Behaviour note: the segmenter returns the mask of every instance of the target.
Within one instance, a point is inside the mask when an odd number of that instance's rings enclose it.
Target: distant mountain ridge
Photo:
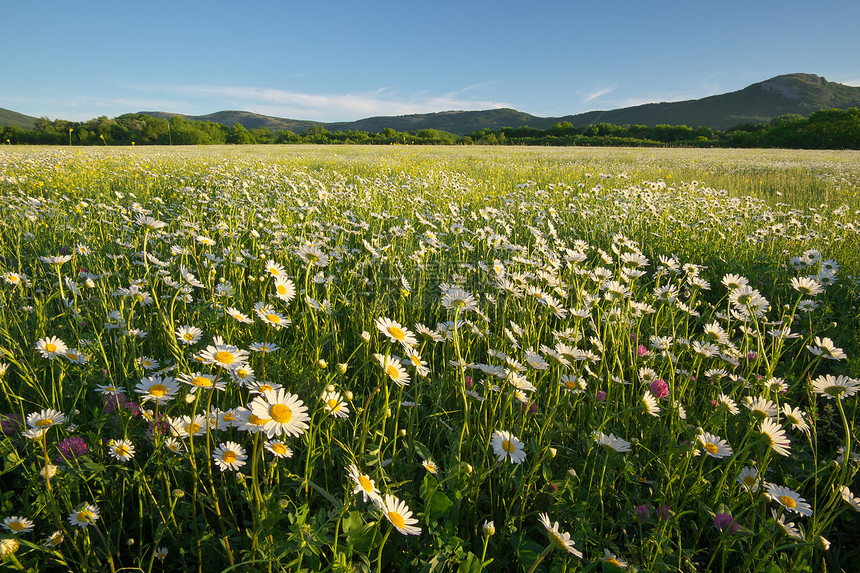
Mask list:
[[[274,132],[284,130],[300,133],[315,125],[330,131],[362,131],[376,133],[390,128],[400,132],[434,129],[461,135],[467,135],[483,129],[497,130],[506,127],[528,127],[546,129],[559,122],[569,122],[578,128],[602,122],[618,125],[686,125],[694,128],[701,126],[724,130],[742,123],[767,123],[777,117],[788,114],[808,115],[819,109],[860,107],[860,88],[832,82],[814,74],[794,73],[779,76],[754,84],[737,91],[693,100],[653,103],[611,110],[589,112],[559,117],[540,117],[508,108],[474,111],[448,111],[420,114],[372,117],[350,122],[321,122],[274,117],[245,111],[222,111],[196,116],[157,111],[137,112],[166,119],[178,115],[194,121],[210,121],[231,127],[238,123],[249,129],[264,127]],[[0,126],[15,125],[32,128],[38,119],[0,108]]]
[[[390,127],[396,131],[411,131],[423,129],[437,129],[461,135],[466,135],[482,129],[498,130],[504,127],[529,127],[546,129],[557,123],[566,121],[578,127],[604,122],[619,125],[687,125],[691,127],[705,126],[723,130],[742,123],[766,123],[777,117],[787,114],[807,115],[819,109],[860,107],[860,88],[828,81],[824,78],[813,74],[794,73],[775,77],[749,86],[738,91],[687,101],[652,103],[606,111],[595,111],[558,117],[540,117],[508,108],[477,111],[455,111],[365,118],[357,121],[327,123],[279,118],[246,112],[224,111],[202,116],[186,116],[189,120],[214,121],[230,126],[238,122],[249,129],[266,127],[274,131],[285,129],[298,133],[302,132],[312,125],[318,125],[330,131],[345,131],[350,130],[378,132]],[[169,117],[173,115],[162,112],[142,112],[158,117]]]

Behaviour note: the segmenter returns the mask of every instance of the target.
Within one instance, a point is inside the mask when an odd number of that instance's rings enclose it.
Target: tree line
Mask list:
[[[352,131],[328,131],[321,125],[312,125],[299,135],[287,130],[273,131],[264,127],[248,129],[238,123],[229,127],[219,123],[193,121],[177,115],[168,119],[142,114],[127,114],[115,118],[99,117],[82,123],[41,118],[33,129],[10,126],[0,128],[0,142],[11,144],[84,145],[152,145],[261,144],[396,144],[463,145],[626,146],[752,147],[771,148],[860,149],[860,110],[852,108],[847,110],[833,109],[817,111],[806,117],[792,114],[779,117],[768,123],[743,123],[723,131],[703,126],[692,128],[685,125],[618,125],[602,123],[577,128],[569,122],[560,122],[547,129],[524,127],[479,130],[464,136],[434,129],[399,132],[389,128],[376,132]]]

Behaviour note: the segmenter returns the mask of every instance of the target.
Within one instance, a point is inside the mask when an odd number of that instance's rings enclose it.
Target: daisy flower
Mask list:
[[[835,360],[843,360],[847,358],[847,356],[841,348],[836,347],[831,339],[827,337],[823,338],[815,337],[814,346],[808,345],[806,348],[813,354],[826,359]]]
[[[768,495],[771,499],[780,503],[784,508],[804,516],[809,516],[813,515],[813,511],[808,503],[794,491],[788,488],[769,483],[766,486]]]
[[[395,357],[386,355],[386,356],[376,353],[374,355],[384,372],[399,386],[407,386],[410,382],[410,376],[403,367],[399,359]]]
[[[68,516],[68,521],[72,526],[76,526],[83,529],[89,525],[94,524],[100,517],[98,508],[92,504],[84,504],[80,506]]]
[[[782,456],[788,456],[790,452],[790,442],[786,435],[786,432],[776,423],[770,419],[765,419],[760,426],[760,432],[765,435],[769,447]]]
[[[597,432],[594,436],[595,441],[600,445],[619,453],[625,453],[631,451],[631,444],[625,440],[616,437],[612,434],[606,435],[601,432]]]
[[[185,345],[191,345],[196,343],[202,338],[202,330],[193,326],[189,326],[180,326],[175,332],[179,342]]]
[[[272,259],[268,259],[265,265],[265,272],[271,276],[276,278],[281,277],[285,277],[286,272],[283,266],[278,263]]]
[[[184,266],[185,265],[180,265],[180,279],[184,282],[193,287],[200,288],[204,288],[204,286],[191,271],[191,270]]]
[[[525,460],[526,456],[524,449],[524,444],[516,437],[508,431],[498,430],[493,433],[491,440],[491,444],[498,461],[504,461],[508,457],[510,462],[517,464],[521,463]]]
[[[45,546],[51,548],[59,546],[64,540],[64,533],[60,530],[56,530],[45,542]]]
[[[35,525],[33,521],[23,517],[15,516],[11,516],[4,519],[2,524],[4,528],[14,534],[29,533],[33,529]]]
[[[431,460],[423,460],[422,465],[425,469],[428,472],[435,475],[438,471],[437,465]]]
[[[273,343],[269,342],[254,342],[249,345],[249,350],[253,352],[271,353],[280,349],[280,347]]]
[[[224,391],[225,387],[225,383],[222,381],[216,381],[216,376],[204,374],[197,372],[190,374],[179,373],[178,379],[191,387],[192,394],[198,390],[210,390],[212,389]]]
[[[86,364],[88,360],[87,356],[82,352],[78,349],[74,348],[70,348],[64,353],[64,357],[71,363],[78,364]]]
[[[190,436],[196,436],[205,435],[208,423],[207,417],[197,414],[192,417],[187,415],[176,418],[169,419],[170,427],[174,434],[182,438],[186,438]]]
[[[582,559],[582,553],[576,549],[569,533],[559,531],[559,522],[552,523],[546,513],[540,513],[539,518],[540,522],[545,528],[548,536],[553,544],[558,548],[576,556]]]
[[[737,479],[740,484],[746,489],[751,492],[757,491],[759,487],[759,475],[757,470],[754,467],[748,466],[742,469]]]
[[[844,501],[856,512],[860,512],[860,498],[855,497],[847,486],[843,485],[844,486],[840,486],[840,493]]]
[[[860,382],[851,378],[849,378],[843,375],[835,376],[828,374],[817,377],[813,382],[813,388],[814,392],[823,396],[828,399],[840,398],[840,400],[854,395],[860,387]]]
[[[346,469],[349,476],[355,484],[353,494],[361,494],[364,501],[372,501],[378,504],[382,501],[374,481],[366,474],[360,472],[355,464],[351,464]]]
[[[454,286],[447,289],[443,294],[441,302],[442,306],[449,310],[454,310],[459,309],[463,312],[478,310],[477,300],[473,296],[463,289],[456,286]]]
[[[653,417],[658,417],[661,411],[656,398],[650,391],[651,390],[646,390],[642,398],[641,402],[644,407],[647,414]]]
[[[698,438],[704,449],[706,454],[717,459],[721,459],[733,454],[731,446],[724,440],[717,436],[704,431]]]
[[[232,470],[237,470],[244,465],[247,458],[245,450],[238,444],[232,441],[228,441],[217,446],[213,452],[212,457],[215,462],[221,471]]]
[[[416,526],[418,520],[412,517],[412,513],[404,502],[389,494],[385,494],[379,505],[386,517],[397,530],[399,532],[404,535],[419,535],[421,532],[421,528]]]
[[[295,285],[291,279],[280,276],[275,278],[275,289],[276,293],[275,296],[286,303],[291,302],[295,296]]]
[[[267,324],[276,328],[276,329],[280,329],[291,324],[290,319],[277,312],[271,307],[261,302],[259,302],[254,305],[254,311],[263,323]]]
[[[284,434],[292,436],[301,435],[308,427],[309,416],[307,414],[307,408],[301,400],[295,395],[287,392],[283,389],[266,391],[262,396],[257,396],[249,405],[250,412],[261,420],[266,420],[263,430],[269,438]]]
[[[417,346],[418,342],[416,336],[410,331],[404,328],[397,322],[385,317],[379,317],[374,323],[378,330],[389,338],[393,342],[397,342],[405,347],[409,348]]]
[[[612,552],[608,549],[604,547],[604,556],[601,561],[608,563],[617,567],[621,569],[626,569],[629,564],[625,561],[621,560]]]
[[[27,425],[33,428],[46,430],[52,426],[62,424],[65,420],[65,414],[54,409],[45,409],[41,411],[29,414],[26,419]]]
[[[136,359],[136,363],[140,366],[145,370],[154,370],[160,367],[160,363],[152,358],[143,356]]]
[[[295,253],[304,263],[321,268],[328,266],[329,262],[329,256],[316,246],[307,244],[301,246],[296,249]]]
[[[59,338],[51,336],[41,339],[37,341],[35,349],[45,358],[52,360],[64,355],[68,349],[65,343]]]
[[[423,377],[427,375],[430,371],[426,363],[418,353],[411,349],[408,349],[406,353],[406,358],[416,370],[416,375]]]
[[[279,458],[290,458],[293,454],[292,450],[282,441],[278,440],[269,440],[264,443],[265,449],[274,455]]]
[[[230,378],[240,386],[245,386],[254,381],[255,379],[255,371],[247,364],[242,364],[237,367],[228,371]]]
[[[144,377],[135,387],[135,391],[142,396],[142,402],[153,401],[157,404],[165,404],[171,401],[179,390],[179,386],[172,377],[163,377],[155,375]]]
[[[253,324],[254,321],[247,315],[241,311],[233,307],[229,307],[225,309],[225,313],[233,318],[237,321],[241,323],[248,324]]]
[[[571,393],[576,394],[584,392],[587,387],[587,383],[585,379],[586,378],[568,375],[561,375],[561,383],[564,390]]]
[[[776,417],[778,409],[775,403],[761,396],[753,398],[748,396],[743,401],[744,406],[753,413],[753,415],[757,420],[761,421],[765,419],[772,419]]]
[[[135,453],[135,449],[131,441],[126,439],[120,440],[111,440],[108,444],[110,455],[120,461],[126,462],[132,459]]]
[[[776,510],[771,510],[777,525],[784,533],[790,537],[799,541],[804,541],[805,539],[802,528],[796,525],[791,521],[787,521],[783,513],[777,514]]]
[[[325,410],[333,416],[339,418],[347,418],[349,415],[349,409],[339,392],[325,391],[321,398],[324,403]]]
[[[803,295],[813,296],[820,294],[824,291],[823,287],[818,283],[818,281],[811,277],[793,277],[790,282],[791,288]]]
[[[232,345],[226,344],[220,336],[216,336],[213,340],[213,345],[209,345],[201,354],[204,363],[216,365],[226,369],[233,369],[247,362],[249,357],[249,352],[238,348]]]

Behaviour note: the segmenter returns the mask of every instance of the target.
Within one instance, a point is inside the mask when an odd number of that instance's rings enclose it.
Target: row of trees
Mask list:
[[[162,145],[310,143],[325,144],[460,144],[511,145],[666,146],[814,148],[819,149],[860,149],[860,110],[853,108],[848,110],[832,109],[815,112],[809,116],[786,115],[764,124],[745,123],[723,131],[702,126],[694,129],[685,125],[627,126],[600,123],[580,128],[568,122],[557,123],[547,130],[527,127],[479,130],[464,137],[433,128],[401,133],[389,128],[377,133],[354,131],[329,132],[320,125],[313,125],[300,135],[289,131],[272,131],[264,127],[248,130],[239,123],[229,127],[219,123],[194,121],[178,116],[167,119],[138,114],[128,114],[115,118],[99,117],[86,122],[40,119],[32,130],[15,127],[0,127],[0,140],[9,144],[106,145],[155,144]]]

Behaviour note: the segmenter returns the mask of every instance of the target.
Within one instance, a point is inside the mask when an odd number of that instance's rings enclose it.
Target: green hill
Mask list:
[[[743,123],[767,123],[777,117],[789,114],[805,116],[821,109],[860,107],[860,88],[827,81],[818,75],[795,73],[775,77],[749,86],[741,90],[694,100],[654,103],[612,110],[590,112],[560,117],[539,117],[508,108],[477,111],[453,111],[395,116],[372,117],[350,122],[325,123],[268,116],[245,111],[221,111],[206,115],[184,116],[189,120],[220,123],[229,127],[239,123],[250,130],[264,126],[274,132],[285,130],[301,134],[311,126],[319,126],[329,131],[360,131],[377,133],[389,128],[399,132],[433,129],[461,135],[466,135],[482,129],[498,130],[505,127],[528,127],[546,129],[559,122],[569,122],[578,128],[603,122],[618,125],[686,125],[692,127],[705,126],[721,130]],[[0,108],[0,126],[13,125],[32,128],[37,119]],[[161,118],[168,118],[179,114],[156,111],[138,112]]]
[[[29,116],[13,111],[4,108],[0,108],[0,127],[12,126],[27,129],[31,129],[35,127],[38,118]]]

